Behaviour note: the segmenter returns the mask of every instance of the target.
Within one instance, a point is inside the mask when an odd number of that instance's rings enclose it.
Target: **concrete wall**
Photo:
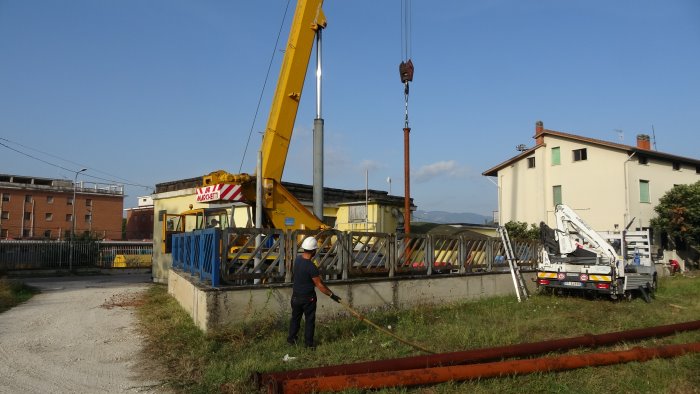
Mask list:
[[[516,297],[510,272],[501,273],[440,277],[382,279],[327,283],[331,289],[354,308],[361,310],[390,307],[407,308],[419,305],[435,305],[494,296],[511,294]],[[291,285],[273,285],[262,287],[213,289],[197,285],[197,280],[180,271],[171,270],[169,274],[168,291],[190,315],[197,326],[205,331],[230,324],[251,320],[255,316],[272,315],[284,320],[289,318],[291,291]],[[320,319],[326,319],[347,311],[343,307],[317,291],[319,297],[317,315]],[[527,273],[524,278],[531,291],[534,291],[533,273]]]

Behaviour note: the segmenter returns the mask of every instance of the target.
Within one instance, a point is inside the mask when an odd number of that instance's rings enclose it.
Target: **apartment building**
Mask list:
[[[75,234],[79,235],[87,232],[98,238],[109,239],[122,239],[122,215],[124,193],[122,185],[112,185],[82,182],[74,183],[68,180],[0,174],[0,239],[63,239],[70,237],[72,226],[75,225]]]
[[[610,231],[621,230],[629,225],[631,230],[648,228],[660,198],[675,185],[695,183],[700,180],[700,160],[652,150],[649,135],[638,134],[636,146],[625,145],[552,130],[545,129],[541,120],[535,126],[535,145],[485,171],[482,175],[497,178],[498,190],[498,221],[503,224],[511,220],[537,224],[542,220],[550,226],[555,225],[553,212],[555,204],[564,203],[571,207],[590,225],[597,231]]]

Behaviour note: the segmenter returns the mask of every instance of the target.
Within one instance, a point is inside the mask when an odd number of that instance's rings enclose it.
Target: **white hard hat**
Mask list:
[[[312,237],[307,237],[302,243],[301,248],[305,250],[316,250],[318,247],[318,243],[316,239],[317,238],[310,236]]]

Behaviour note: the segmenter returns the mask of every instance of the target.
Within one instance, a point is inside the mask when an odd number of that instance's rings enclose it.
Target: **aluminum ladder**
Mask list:
[[[517,260],[511,244],[507,230],[504,226],[499,226],[497,230],[500,236],[506,253],[506,257],[508,262],[516,293],[519,302],[521,302],[528,299],[529,295],[521,272],[517,263]]]

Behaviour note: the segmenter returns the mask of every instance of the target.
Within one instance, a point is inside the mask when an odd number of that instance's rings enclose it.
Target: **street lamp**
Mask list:
[[[87,171],[87,168],[84,168],[75,172],[73,187],[72,211],[71,222],[71,230],[70,247],[69,266],[69,270],[72,271],[73,255],[73,247],[75,228],[75,210],[76,200],[77,182],[77,178],[78,174],[82,172]]]

